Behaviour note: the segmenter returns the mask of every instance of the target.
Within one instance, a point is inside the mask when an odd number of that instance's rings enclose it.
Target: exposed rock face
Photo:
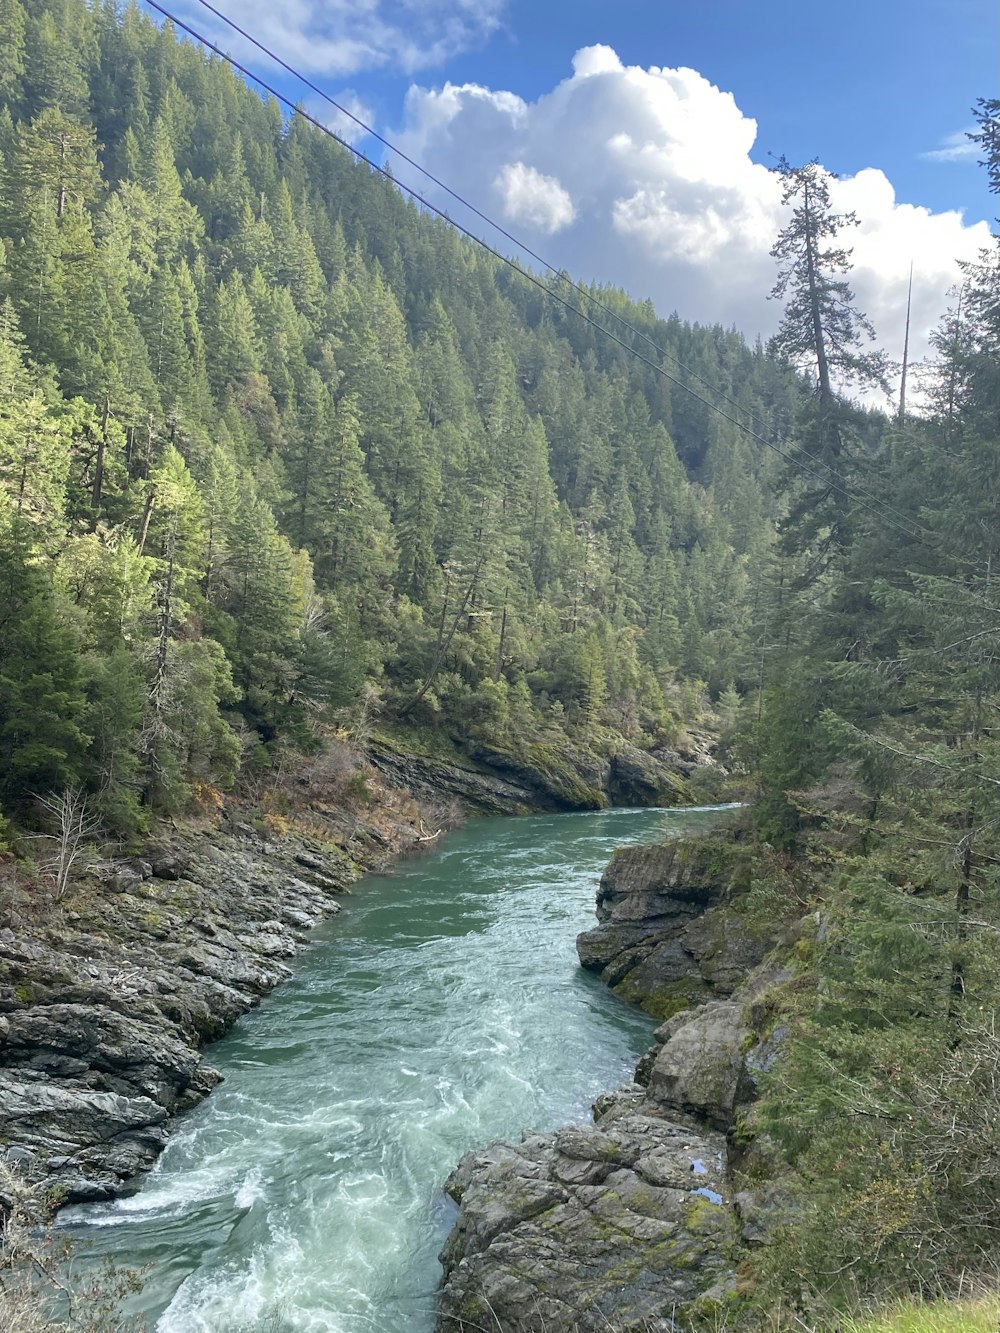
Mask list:
[[[664,751],[644,752],[631,745],[623,745],[611,757],[609,771],[605,786],[614,805],[671,806],[691,800],[684,780],[693,770],[696,765],[688,765],[676,753]]]
[[[100,865],[89,886],[74,897],[73,908],[47,924],[0,930],[0,1140],[8,1156],[53,1190],[58,1201],[91,1200],[123,1192],[163,1149],[175,1114],[196,1104],[219,1080],[199,1051],[204,1042],[218,1036],[290,972],[283,960],[301,948],[313,923],[340,910],[337,897],[363,869],[334,847],[296,839],[269,845],[249,830],[180,835],[145,859]],[[387,854],[370,844],[367,862]]]
[[[708,760],[691,761],[672,751],[644,752],[624,741],[609,761],[582,749],[554,748],[537,742],[519,754],[481,746],[471,751],[468,766],[428,757],[402,754],[382,743],[373,742],[368,749],[371,762],[394,782],[408,786],[415,794],[439,798],[445,792],[467,807],[484,814],[526,813],[530,810],[567,810],[598,809],[608,805],[669,806],[690,803],[691,795],[684,778]]]
[[[765,942],[751,932],[729,905],[741,870],[732,846],[717,837],[690,837],[650,846],[625,848],[616,853],[602,877],[597,900],[598,927],[580,935],[576,945],[582,966],[597,972],[616,993],[657,1017],[667,1018],[678,1011],[713,998],[730,995],[765,954]]]
[[[557,801],[544,801],[538,791],[512,774],[501,775],[421,756],[405,754],[373,741],[369,746],[368,755],[373,766],[395,784],[409,788],[417,798],[427,795],[439,801],[442,795],[450,796],[463,805],[481,814],[496,815],[526,813],[532,810],[564,808]]]
[[[597,906],[601,925],[578,938],[579,957],[619,992],[668,1018],[636,1072],[637,1082],[597,1100],[594,1126],[577,1126],[467,1154],[445,1186],[460,1205],[459,1217],[441,1255],[445,1270],[438,1332],[502,1327],[506,1333],[671,1333],[679,1327],[711,1326],[734,1295],[739,1246],[762,1236],[771,1220],[771,1204],[735,1181],[725,1133],[754,1093],[754,1076],[775,1057],[771,1047],[750,1039],[740,992],[767,946],[748,929],[730,902],[741,875],[735,844],[707,836],[617,852],[602,880]],[[760,972],[745,994],[756,994],[765,983]]]
[[[493,1326],[520,1333],[595,1333],[599,1330],[668,1330],[677,1327],[670,1320],[713,1311],[731,1285],[730,1268],[738,1231],[723,1170],[725,1140],[719,1134],[678,1125],[664,1118],[662,1108],[635,1086],[603,1101],[595,1126],[570,1127],[551,1135],[527,1135],[520,1145],[501,1143],[465,1156],[445,1187],[461,1205],[460,1218],[441,1255],[446,1271],[439,1329],[476,1330]]]

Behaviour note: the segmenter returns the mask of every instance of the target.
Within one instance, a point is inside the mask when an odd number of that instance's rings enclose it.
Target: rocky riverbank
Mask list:
[[[711,835],[622,850],[610,862],[598,894],[599,925],[577,941],[581,962],[627,998],[666,1018],[630,1084],[600,1099],[594,1106],[594,1124],[526,1136],[520,1144],[498,1143],[466,1155],[445,1186],[459,1205],[459,1216],[442,1254],[445,1273],[438,1326],[440,1333],[496,1327],[507,1333],[671,1332],[716,1319],[736,1294],[736,1270],[742,1246],[759,1237],[766,1199],[747,1187],[731,1137],[741,1111],[754,1098],[756,1079],[774,1058],[775,1038],[760,1039],[746,1018],[751,1003],[786,976],[768,952],[774,942],[742,912],[748,866],[739,842]]]
[[[177,1115],[201,1100],[219,1080],[202,1050],[290,974],[288,960],[307,944],[312,926],[340,911],[344,894],[364,872],[382,868],[468,814],[501,808],[508,795],[502,783],[487,775],[456,781],[456,796],[425,789],[418,797],[345,746],[334,744],[289,778],[281,804],[229,802],[199,819],[160,828],[138,857],[89,860],[58,904],[47,897],[45,884],[7,864],[0,930],[0,1143],[8,1159],[48,1191],[53,1203],[96,1200],[129,1191],[163,1148]]]
[[[365,759],[338,742],[286,779],[281,802],[229,803],[181,827],[163,826],[137,857],[90,860],[61,901],[53,904],[43,883],[0,864],[0,1149],[59,1202],[100,1200],[130,1190],[163,1148],[177,1115],[200,1101],[219,1080],[202,1050],[290,974],[288,960],[307,944],[312,926],[340,910],[342,897],[359,876],[417,848],[469,814],[511,814],[533,809],[572,808],[572,792],[553,793],[535,774],[410,755],[384,742],[372,745]],[[639,805],[682,783],[669,757],[624,756],[601,771],[603,780],[632,771],[630,798]]]

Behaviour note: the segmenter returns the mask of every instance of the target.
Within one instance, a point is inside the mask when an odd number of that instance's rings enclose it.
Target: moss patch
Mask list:
[[[711,994],[707,987],[692,979],[686,979],[649,991],[638,969],[627,975],[612,988],[614,993],[628,1002],[636,1005],[652,1017],[665,1021],[681,1011],[698,1006],[710,998]]]

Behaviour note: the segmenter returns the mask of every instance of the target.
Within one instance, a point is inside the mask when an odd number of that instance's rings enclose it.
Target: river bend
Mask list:
[[[157,1333],[424,1333],[433,1328],[439,1250],[454,1214],[439,1185],[465,1150],[496,1139],[586,1118],[594,1096],[626,1078],[656,1024],[618,1000],[576,964],[575,935],[593,924],[596,883],[615,846],[650,841],[713,820],[713,811],[623,811],[475,821],[387,875],[366,877],[339,917],[316,930],[293,978],[211,1049],[226,1082],[183,1121],[138,1195],[121,1201],[66,1210],[61,1220],[87,1248],[147,1271],[135,1309]]]

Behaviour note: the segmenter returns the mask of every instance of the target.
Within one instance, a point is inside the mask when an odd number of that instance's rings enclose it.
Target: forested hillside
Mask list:
[[[995,1282],[1000,1193],[998,971],[1000,964],[1000,762],[997,561],[1000,554],[1000,249],[996,244],[967,266],[937,333],[930,402],[920,417],[902,414],[872,457],[847,427],[841,403],[819,391],[803,416],[802,438],[840,484],[840,491],[800,475],[782,529],[782,577],[771,585],[772,612],[762,716],[749,712],[729,743],[760,785],[753,820],[757,846],[750,905],[767,918],[797,922],[796,966],[756,1016],[766,1031],[779,1033],[784,1052],[746,1128],[750,1170],[784,1178],[790,1204],[756,1265],[766,1303],[777,1293],[813,1311],[900,1289],[924,1293],[979,1272]],[[980,101],[974,138],[994,192],[1000,189],[1000,101]],[[862,362],[828,311],[822,320],[830,349],[853,357],[862,376],[880,368]],[[834,296],[837,264],[819,266]],[[792,303],[783,332],[795,331]]]
[[[843,390],[885,379],[847,285],[849,220],[831,214],[823,169],[780,162],[790,220],[774,246],[784,323],[768,350],[721,328],[689,327],[613,290],[594,289],[620,340],[664,362],[665,375],[415,204],[326,135],[257,95],[222,62],[114,0],[0,0],[0,812],[26,828],[72,804],[76,832],[128,844],[162,816],[219,805],[221,793],[320,745],[328,727],[363,735],[376,720],[415,747],[456,749],[544,769],[572,805],[603,799],[579,773],[626,742],[640,750],[669,746],[710,701],[724,727],[721,756],[755,806],[740,839],[753,870],[743,911],[787,928],[793,959],[752,1018],[779,1055],[732,1142],[780,1202],[766,1239],[744,1262],[745,1292],[808,1314],[898,1287],[921,1293],[996,1261],[1000,1183],[996,978],[1000,960],[1000,674],[997,585],[1000,550],[1000,250],[967,267],[940,327],[922,411],[889,417],[850,405]],[[995,191],[1000,187],[1000,102],[981,102],[974,136]],[[587,298],[552,278],[571,305]]]
[[[416,206],[328,137],[257,96],[224,65],[130,7],[71,0],[0,4],[0,265],[2,645],[0,649],[0,804],[12,811],[34,794],[82,782],[109,831],[123,832],[234,780],[239,767],[268,768],[282,746],[308,746],[323,719],[374,714],[469,745],[556,750],[566,742],[606,749],[611,735],[668,742],[707,688],[717,697],[755,672],[748,652],[771,519],[774,458],[728,421]],[[787,435],[800,389],[793,373],[723,328],[691,328],[605,289],[600,299],[733,401],[759,432]]]

